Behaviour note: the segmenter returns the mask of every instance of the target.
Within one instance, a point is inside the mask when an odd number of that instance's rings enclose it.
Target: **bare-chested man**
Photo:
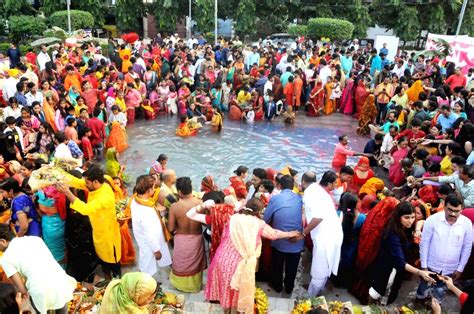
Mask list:
[[[189,219],[185,214],[194,207],[202,202],[192,195],[192,184],[189,177],[181,177],[176,180],[176,186],[178,193],[179,201],[171,205],[169,212],[168,229],[171,233],[175,232],[172,270],[170,273],[170,283],[177,289],[186,292],[196,292],[201,291],[203,270],[206,268],[206,260],[202,232],[202,228],[200,223]]]

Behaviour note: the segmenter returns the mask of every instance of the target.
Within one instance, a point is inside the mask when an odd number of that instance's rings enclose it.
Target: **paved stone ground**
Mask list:
[[[270,307],[269,313],[289,313],[293,307],[295,299],[307,297],[307,292],[304,287],[310,282],[310,277],[309,273],[311,260],[311,253],[307,251],[304,253],[300,263],[294,291],[291,295],[284,293],[277,293],[268,286],[268,284],[261,282],[257,282],[257,286],[263,289],[269,297]],[[301,111],[296,119],[296,127],[322,127],[334,130],[339,133],[343,132],[349,134],[350,144],[353,150],[362,151],[366,143],[369,138],[358,135],[354,132],[357,127],[357,121],[350,117],[340,114],[334,114],[330,116],[311,118],[305,116]],[[185,311],[188,313],[223,313],[222,308],[217,304],[211,304],[205,301],[203,291],[193,294],[182,293],[173,289],[169,281],[169,269],[162,269],[157,276],[158,281],[161,282],[164,290],[173,292],[179,294],[184,294],[185,298]],[[393,306],[409,305],[413,309],[416,289],[418,285],[418,279],[414,278],[410,280],[406,280],[401,287],[398,298]],[[354,304],[358,304],[357,299],[352,296],[347,290],[334,287],[335,286],[329,281],[323,293],[328,301],[335,300],[346,301],[350,301]],[[460,311],[457,299],[452,294],[448,294],[443,303],[443,309],[449,313],[456,313]],[[383,178],[387,176],[386,172],[381,169],[376,169],[376,174]],[[138,271],[137,266],[123,268],[124,272],[134,271]],[[351,159],[349,163],[354,164],[357,159]],[[204,285],[205,283],[206,273],[204,276]],[[420,307],[420,312],[426,312],[422,311]]]

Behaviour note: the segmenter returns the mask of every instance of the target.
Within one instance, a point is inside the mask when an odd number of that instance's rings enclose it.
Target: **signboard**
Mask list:
[[[446,58],[448,62],[449,61],[454,62],[456,66],[460,67],[463,74],[467,74],[469,68],[474,68],[474,38],[470,37],[466,35],[460,36],[454,36],[431,34],[431,32],[428,36],[425,48],[428,50],[433,50],[437,48],[433,40],[438,39],[444,39],[451,45],[452,51],[451,55]]]

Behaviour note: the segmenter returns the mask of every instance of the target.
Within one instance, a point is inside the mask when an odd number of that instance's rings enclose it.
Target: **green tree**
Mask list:
[[[361,4],[359,0],[358,3],[356,3],[348,9],[344,10],[338,10],[341,14],[336,16],[343,19],[347,20],[353,23],[354,26],[353,37],[358,38],[365,38],[367,35],[367,30],[372,24],[372,19],[370,15],[368,6]]]
[[[62,0],[42,0],[41,3],[42,7],[42,11],[43,11],[46,17],[48,17],[52,14],[57,11],[64,10],[66,7],[66,2]]]
[[[180,7],[178,1],[170,0],[157,0],[152,6],[152,11],[155,17],[157,29],[164,31],[173,32],[176,28],[176,24],[179,19],[184,16],[182,12],[179,11]]]
[[[446,32],[446,21],[443,6],[439,5],[434,5],[432,6],[426,6],[423,8],[418,9],[418,14],[419,18],[420,26],[422,30],[426,30],[432,33],[445,34]]]
[[[104,5],[104,1],[100,0],[81,0],[79,1],[72,1],[72,7],[73,9],[85,11],[91,13],[94,18],[95,23],[94,26],[98,27],[102,27],[105,21],[104,16],[105,9]]]
[[[407,41],[411,41],[416,40],[418,36],[421,29],[418,17],[418,11],[416,7],[409,6],[405,5],[401,5],[399,8],[399,14],[397,20],[397,24],[393,28],[396,35],[402,40]]]
[[[195,7],[193,20],[196,21],[199,32],[211,32],[214,28],[214,0],[196,0],[196,4]]]
[[[4,0],[3,6],[4,12],[5,17],[9,17],[15,15],[32,15],[34,11],[30,3],[26,0]]]
[[[352,38],[352,34],[354,29],[354,25],[351,22],[344,20],[328,18],[313,18],[308,21],[307,30],[308,28],[308,35],[316,38],[327,37],[332,40],[339,40],[348,39]]]
[[[9,28],[10,36],[13,40],[18,41],[33,35],[41,35],[46,29],[46,24],[43,18],[21,15],[16,16],[11,16],[9,19]]]
[[[252,35],[256,33],[255,20],[256,22],[256,10],[255,1],[251,0],[240,0],[237,10],[236,16],[235,18],[236,22],[235,27],[236,32],[240,35]]]
[[[138,31],[141,27],[142,20],[141,20],[145,13],[146,9],[144,4],[142,0],[116,0],[116,12],[117,26],[119,30],[124,31]]]
[[[88,12],[84,11],[76,10],[70,10],[71,18],[71,24],[72,30],[82,29],[87,28],[92,28],[94,25],[94,18],[92,14]],[[50,18],[51,24],[66,30],[68,29],[68,13],[67,9],[62,11],[58,11],[52,14]]]

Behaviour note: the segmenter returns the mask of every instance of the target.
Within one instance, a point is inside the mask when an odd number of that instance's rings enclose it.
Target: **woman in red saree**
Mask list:
[[[345,87],[342,94],[340,112],[347,115],[352,115],[354,112],[354,74],[350,74],[352,75],[347,79],[345,83]]]
[[[363,156],[361,156],[357,164],[354,168],[354,174],[352,178],[352,186],[355,190],[357,193],[363,185],[371,178],[375,175],[370,167],[369,159],[367,157]]]
[[[366,99],[370,93],[370,92],[365,85],[364,79],[360,79],[357,84],[357,86],[355,92],[355,101],[356,107],[355,118],[359,118],[361,111]]]
[[[261,95],[259,91],[255,91],[254,93],[255,93],[253,101],[253,109],[255,113],[255,117],[254,119],[255,121],[259,121],[263,120],[264,114],[263,108],[264,106],[264,99],[262,95]]]
[[[238,105],[236,100],[234,99],[229,102],[229,119],[234,121],[238,121],[242,119],[242,114],[243,114],[242,110]]]
[[[405,176],[401,162],[405,158],[408,156],[409,149],[408,145],[408,141],[406,137],[403,137],[398,140],[398,145],[395,151],[392,152],[393,162],[389,169],[389,180],[396,186],[401,186],[405,180]]]
[[[247,195],[247,190],[245,182],[245,178],[247,177],[248,173],[248,168],[245,166],[240,166],[233,172],[237,175],[230,177],[230,179],[231,185],[235,192],[236,196],[238,200],[245,199],[246,199]]]
[[[318,77],[316,77],[314,87],[311,91],[310,94],[310,103],[308,107],[307,116],[314,117],[320,116],[319,115],[319,111],[323,108],[324,104],[324,90],[321,79]]]
[[[368,304],[368,292],[371,281],[367,271],[370,266],[377,256],[380,246],[384,228],[390,218],[392,213],[399,202],[396,198],[388,197],[378,203],[368,214],[360,232],[358,249],[356,261],[356,268],[359,277],[349,291],[355,296],[364,304]]]

